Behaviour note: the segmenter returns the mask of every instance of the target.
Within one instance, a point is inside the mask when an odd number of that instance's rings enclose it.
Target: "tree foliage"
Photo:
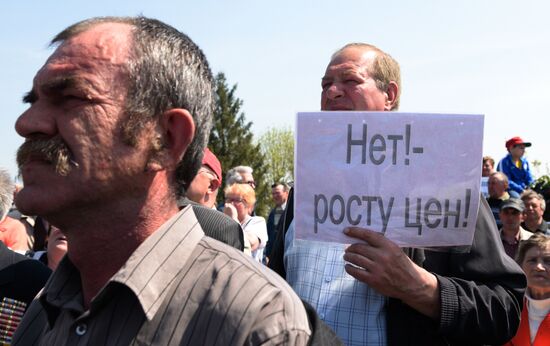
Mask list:
[[[264,216],[268,213],[269,205],[265,205],[265,196],[269,190],[269,186],[264,177],[266,171],[265,164],[265,160],[260,148],[259,144],[255,144],[253,134],[251,130],[252,122],[246,120],[245,116],[241,109],[243,101],[236,96],[237,84],[229,87],[224,73],[218,73],[215,78],[216,86],[216,104],[214,114],[213,128],[209,140],[209,147],[221,162],[224,174],[233,167],[243,165],[252,167],[254,171],[253,173],[256,184],[256,196],[258,201],[256,205],[256,214]],[[223,200],[223,191],[218,192],[218,204]]]
[[[270,184],[277,182],[284,182],[288,184],[293,182],[294,162],[294,135],[290,127],[284,127],[282,128],[271,128],[265,133],[258,140],[262,153],[266,159],[266,178]]]
[[[265,159],[266,171],[264,178],[269,188],[274,182],[284,182],[288,184],[293,182],[294,162],[294,136],[292,130],[288,128],[271,128],[259,138],[258,142],[261,151]],[[270,195],[272,194],[268,193],[262,196],[262,205],[268,205],[272,206],[273,202]]]

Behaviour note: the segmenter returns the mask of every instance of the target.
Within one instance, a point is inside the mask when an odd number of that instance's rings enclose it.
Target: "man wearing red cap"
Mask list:
[[[520,194],[534,181],[534,179],[531,173],[528,161],[524,158],[525,148],[531,146],[531,142],[524,142],[522,138],[518,137],[513,137],[506,142],[506,147],[508,151],[508,155],[499,162],[497,170],[503,172],[508,177],[510,190]]]
[[[186,197],[195,202],[210,208],[214,208],[216,204],[216,199],[218,191],[222,181],[222,174],[221,163],[213,153],[206,147],[204,154],[201,167],[186,192]]]

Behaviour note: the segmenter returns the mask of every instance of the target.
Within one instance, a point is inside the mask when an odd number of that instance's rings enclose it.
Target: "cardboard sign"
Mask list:
[[[295,180],[295,223],[297,239],[345,243],[357,242],[341,233],[346,226],[356,226],[378,231],[401,246],[421,247],[471,245],[479,205],[483,131],[483,115],[425,114],[386,112],[317,112],[313,113],[298,113],[296,131]]]

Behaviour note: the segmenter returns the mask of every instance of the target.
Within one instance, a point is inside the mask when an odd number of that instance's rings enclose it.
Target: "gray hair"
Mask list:
[[[195,135],[175,172],[175,192],[181,194],[193,179],[201,165],[203,153],[210,134],[214,102],[214,80],[205,56],[198,46],[186,35],[172,27],[158,20],[140,16],[138,17],[98,17],[85,20],[70,26],[57,35],[51,43],[60,43],[99,24],[106,23],[116,23],[127,24],[133,27],[133,41],[131,55],[126,67],[128,76],[128,86],[125,109],[128,117],[123,130],[124,139],[128,144],[135,145],[137,137],[146,124],[154,121],[165,111],[176,108],[183,108],[189,111],[193,117],[195,128]]]
[[[521,194],[520,198],[524,201],[522,202],[526,202],[532,199],[537,199],[540,201],[540,205],[542,210],[545,211],[546,203],[544,197],[540,194],[531,189],[527,189]]]
[[[253,173],[253,169],[251,167],[247,166],[237,166],[232,168],[227,172],[226,177],[226,185],[229,186],[236,183],[242,183],[243,178],[242,178],[241,174],[251,174]]]
[[[15,185],[7,171],[3,169],[0,169],[0,221],[3,221],[12,206],[15,187]]]

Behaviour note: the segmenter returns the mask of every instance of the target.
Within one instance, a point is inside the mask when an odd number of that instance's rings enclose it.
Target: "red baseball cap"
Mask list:
[[[222,170],[220,161],[217,158],[208,148],[205,148],[202,164],[206,166],[215,173],[221,184],[222,180]]]
[[[517,136],[506,141],[506,148],[509,149],[514,147],[517,145],[523,145],[526,147],[530,147],[532,144],[529,142],[524,142],[522,138]]]

